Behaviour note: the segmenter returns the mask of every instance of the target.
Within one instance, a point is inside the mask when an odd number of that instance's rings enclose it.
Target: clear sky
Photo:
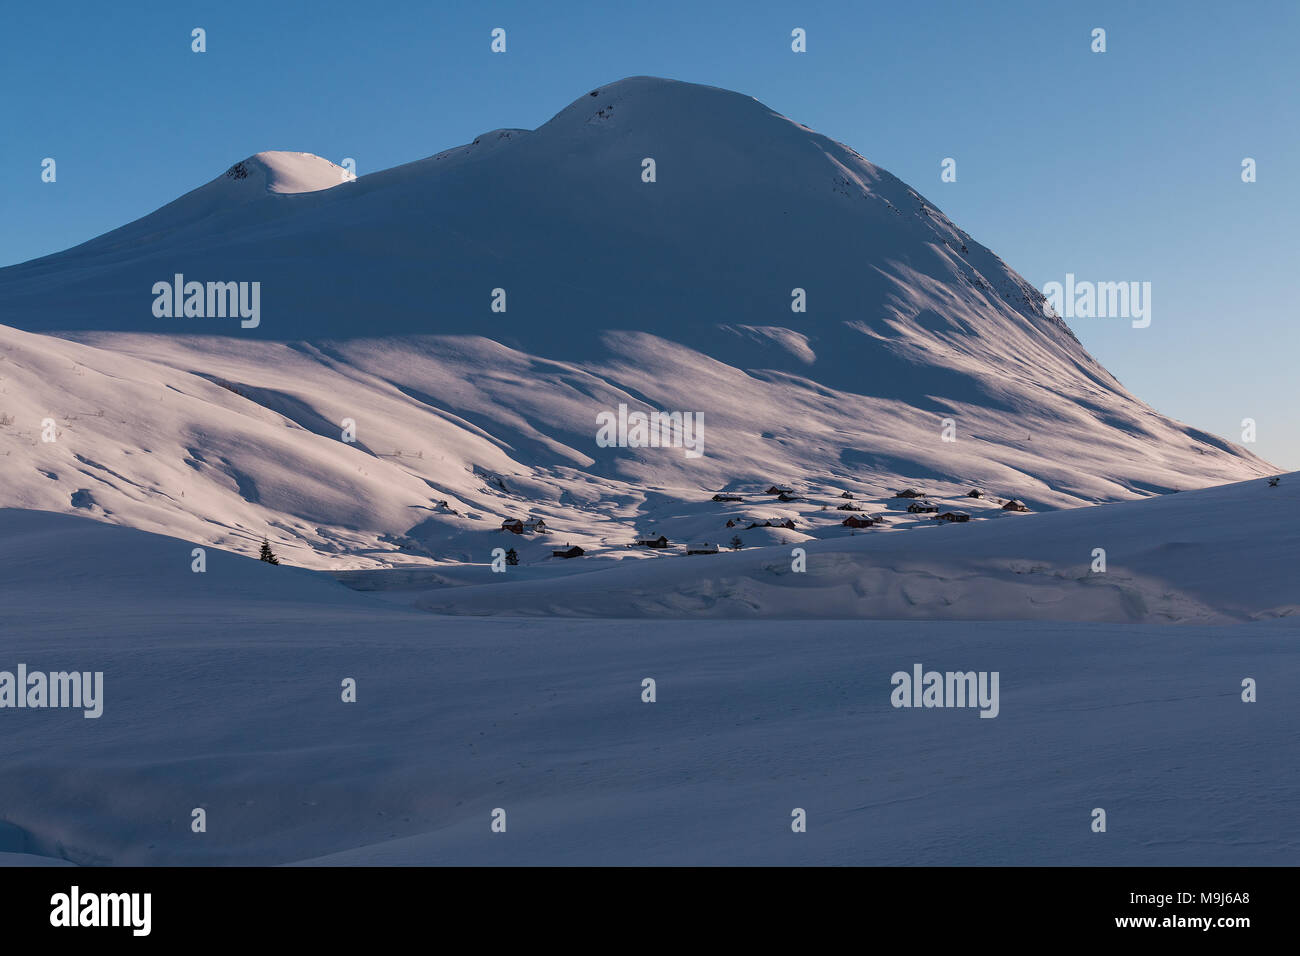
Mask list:
[[[290,149],[356,160],[359,175],[433,154],[497,127],[537,127],[583,92],[627,75],[656,75],[736,89],[854,149],[907,181],[1039,288],[1072,272],[1079,280],[1151,282],[1151,325],[1137,330],[1125,319],[1076,318],[1070,323],[1084,345],[1135,394],[1174,417],[1240,442],[1244,417],[1257,421],[1256,453],[1280,466],[1299,469],[1297,280],[1300,276],[1300,52],[1300,2],[1273,0],[1242,5],[1206,2],[737,2],[445,3],[435,2],[83,2],[5,4],[0,37],[0,266],[64,249],[144,215],[260,150]],[[488,49],[495,26],[508,31],[505,55]],[[206,29],[207,53],[191,52],[191,29]],[[940,182],[941,160],[956,159],[957,182]],[[807,30],[807,53],[792,53],[790,33]],[[1105,28],[1107,52],[1092,53],[1092,29]],[[42,183],[41,162],[57,161],[57,182]],[[1241,163],[1256,160],[1257,182],[1243,183]]]

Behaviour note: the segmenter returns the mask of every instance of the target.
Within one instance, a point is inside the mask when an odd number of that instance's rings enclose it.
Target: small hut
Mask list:
[[[937,515],[937,519],[939,520],[957,523],[966,522],[970,521],[970,515],[963,511],[948,511]]]
[[[580,546],[572,546],[564,549],[553,550],[552,555],[553,557],[569,559],[582,556],[585,552]]]
[[[924,497],[924,493],[914,488],[909,487],[899,491],[893,496],[896,498],[902,498],[915,499]]]
[[[719,553],[719,545],[706,542],[688,546],[687,555],[710,554],[715,554]]]
[[[864,528],[872,526],[875,522],[870,517],[854,515],[851,515],[842,521],[842,526],[853,528]]]
[[[1021,501],[1017,499],[1011,499],[1002,506],[1002,510],[1018,512],[1028,512],[1030,509]]]
[[[524,524],[520,519],[514,518],[502,520],[501,530],[520,535],[524,534]]]
[[[661,535],[653,538],[648,537],[639,539],[635,542],[637,546],[645,547],[655,549],[663,549],[669,547],[669,541],[665,536]]]
[[[938,506],[927,500],[919,500],[914,502],[907,507],[907,511],[914,514],[933,513],[937,513],[939,510]]]

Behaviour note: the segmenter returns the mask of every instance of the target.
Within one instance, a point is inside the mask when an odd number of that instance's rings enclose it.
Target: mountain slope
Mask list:
[[[13,417],[3,505],[89,511],[105,519],[242,548],[272,528],[300,564],[487,559],[501,517],[543,512],[558,542],[614,550],[654,524],[673,536],[718,535],[727,515],[701,503],[721,487],[754,491],[773,482],[881,498],[899,484],[924,482],[951,496],[973,483],[1047,509],[1238,480],[1273,470],[1246,451],[1160,415],[1125,391],[1044,308],[1036,290],[908,186],[852,151],[735,92],[641,76],[589,91],[536,131],[496,130],[459,149],[345,183],[342,169],[305,154],[261,153],[144,219],[60,254],[0,271],[4,347],[20,358],[2,385],[0,413]],[[678,449],[598,447],[595,416],[620,406],[702,413],[706,454],[690,460]],[[186,281],[260,283],[259,320],[155,316],[155,285],[180,273]],[[52,415],[66,430],[64,444],[39,442],[40,421]],[[340,442],[344,418],[357,423],[357,443]],[[154,390],[168,402],[127,401],[125,395]],[[800,534],[840,533],[802,518]],[[645,159],[655,160],[655,182],[642,181]],[[806,295],[806,311],[792,311],[794,289]],[[505,311],[493,311],[494,290],[504,290]],[[941,439],[951,417],[957,441]]]

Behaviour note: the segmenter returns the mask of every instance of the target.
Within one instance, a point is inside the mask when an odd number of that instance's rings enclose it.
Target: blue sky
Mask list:
[[[1136,395],[1174,417],[1240,442],[1244,417],[1259,424],[1255,452],[1281,466],[1300,469],[1300,416],[1295,415],[1300,338],[1293,283],[1299,273],[1300,61],[1292,47],[1300,33],[1300,4],[1286,0],[1251,4],[1151,3],[655,3],[272,3],[8,4],[0,46],[0,263],[6,265],[64,249],[145,214],[223,172],[232,162],[263,149],[291,149],[356,160],[360,175],[456,146],[493,127],[536,127],[589,88],[626,76],[646,73],[736,89],[846,144],[907,181],[1038,287],[1065,279],[1152,282],[1151,326],[1136,330],[1124,319],[1075,319],[1071,324],[1084,345]],[[507,54],[489,52],[493,27],[507,29]],[[808,53],[791,53],[790,30],[807,30]],[[190,52],[192,28],[207,30],[208,52]],[[957,159],[957,182],[940,182],[940,162]],[[57,183],[40,181],[44,157],[57,159]],[[1257,160],[1258,182],[1240,181],[1244,157]],[[1107,30],[1107,52],[1089,50],[1094,27]]]

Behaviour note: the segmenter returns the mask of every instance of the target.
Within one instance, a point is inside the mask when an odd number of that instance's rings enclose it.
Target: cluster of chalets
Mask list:
[[[896,492],[892,498],[909,500],[905,510],[910,514],[950,523],[964,523],[972,520],[968,511],[942,507],[923,491],[909,486]],[[870,514],[855,498],[854,494],[846,490],[839,493],[834,510],[848,513],[840,522],[840,526],[849,529],[850,533],[883,525],[886,520],[884,516]],[[725,528],[741,531],[763,528],[799,529],[795,519],[787,516],[762,519],[747,517],[730,517],[725,524]],[[518,535],[545,534],[550,532],[543,518],[528,517],[503,519],[500,530]],[[689,555],[717,554],[724,549],[739,550],[744,546],[737,534],[727,545],[707,541],[687,545],[684,554]],[[810,502],[810,497],[786,485],[772,484],[760,495],[769,496],[781,503]],[[666,535],[651,532],[637,537],[629,546],[664,552],[674,546]],[[966,493],[965,498],[991,500],[999,504],[1002,510],[1012,512],[1029,512],[1029,508],[1020,500],[989,499],[981,489],[972,488]],[[552,551],[552,557],[565,559],[584,556],[584,548],[567,544]],[[743,503],[748,500],[745,495],[732,492],[717,492],[710,499],[716,503]],[[822,510],[828,510],[831,504],[822,505]]]
[[[896,492],[893,497],[897,499],[910,499],[906,509],[909,514],[930,517],[936,520],[951,523],[962,523],[971,521],[971,514],[966,511],[942,506],[921,490],[909,487]],[[854,494],[846,490],[839,494],[840,503],[833,510],[849,513],[840,521],[840,525],[853,531],[881,526],[886,522],[883,516],[870,514],[855,498]],[[727,520],[726,527],[741,530],[765,527],[782,527],[793,530],[797,527],[793,518],[775,518],[762,521],[732,517]],[[773,484],[760,494],[774,497],[779,503],[808,501],[809,497],[789,486]],[[1004,511],[1028,512],[1029,508],[1019,499],[1005,500],[994,498]],[[722,503],[747,501],[743,495],[731,492],[720,492],[712,495],[712,501]],[[986,499],[985,493],[977,488],[971,488],[964,497],[975,499]]]

